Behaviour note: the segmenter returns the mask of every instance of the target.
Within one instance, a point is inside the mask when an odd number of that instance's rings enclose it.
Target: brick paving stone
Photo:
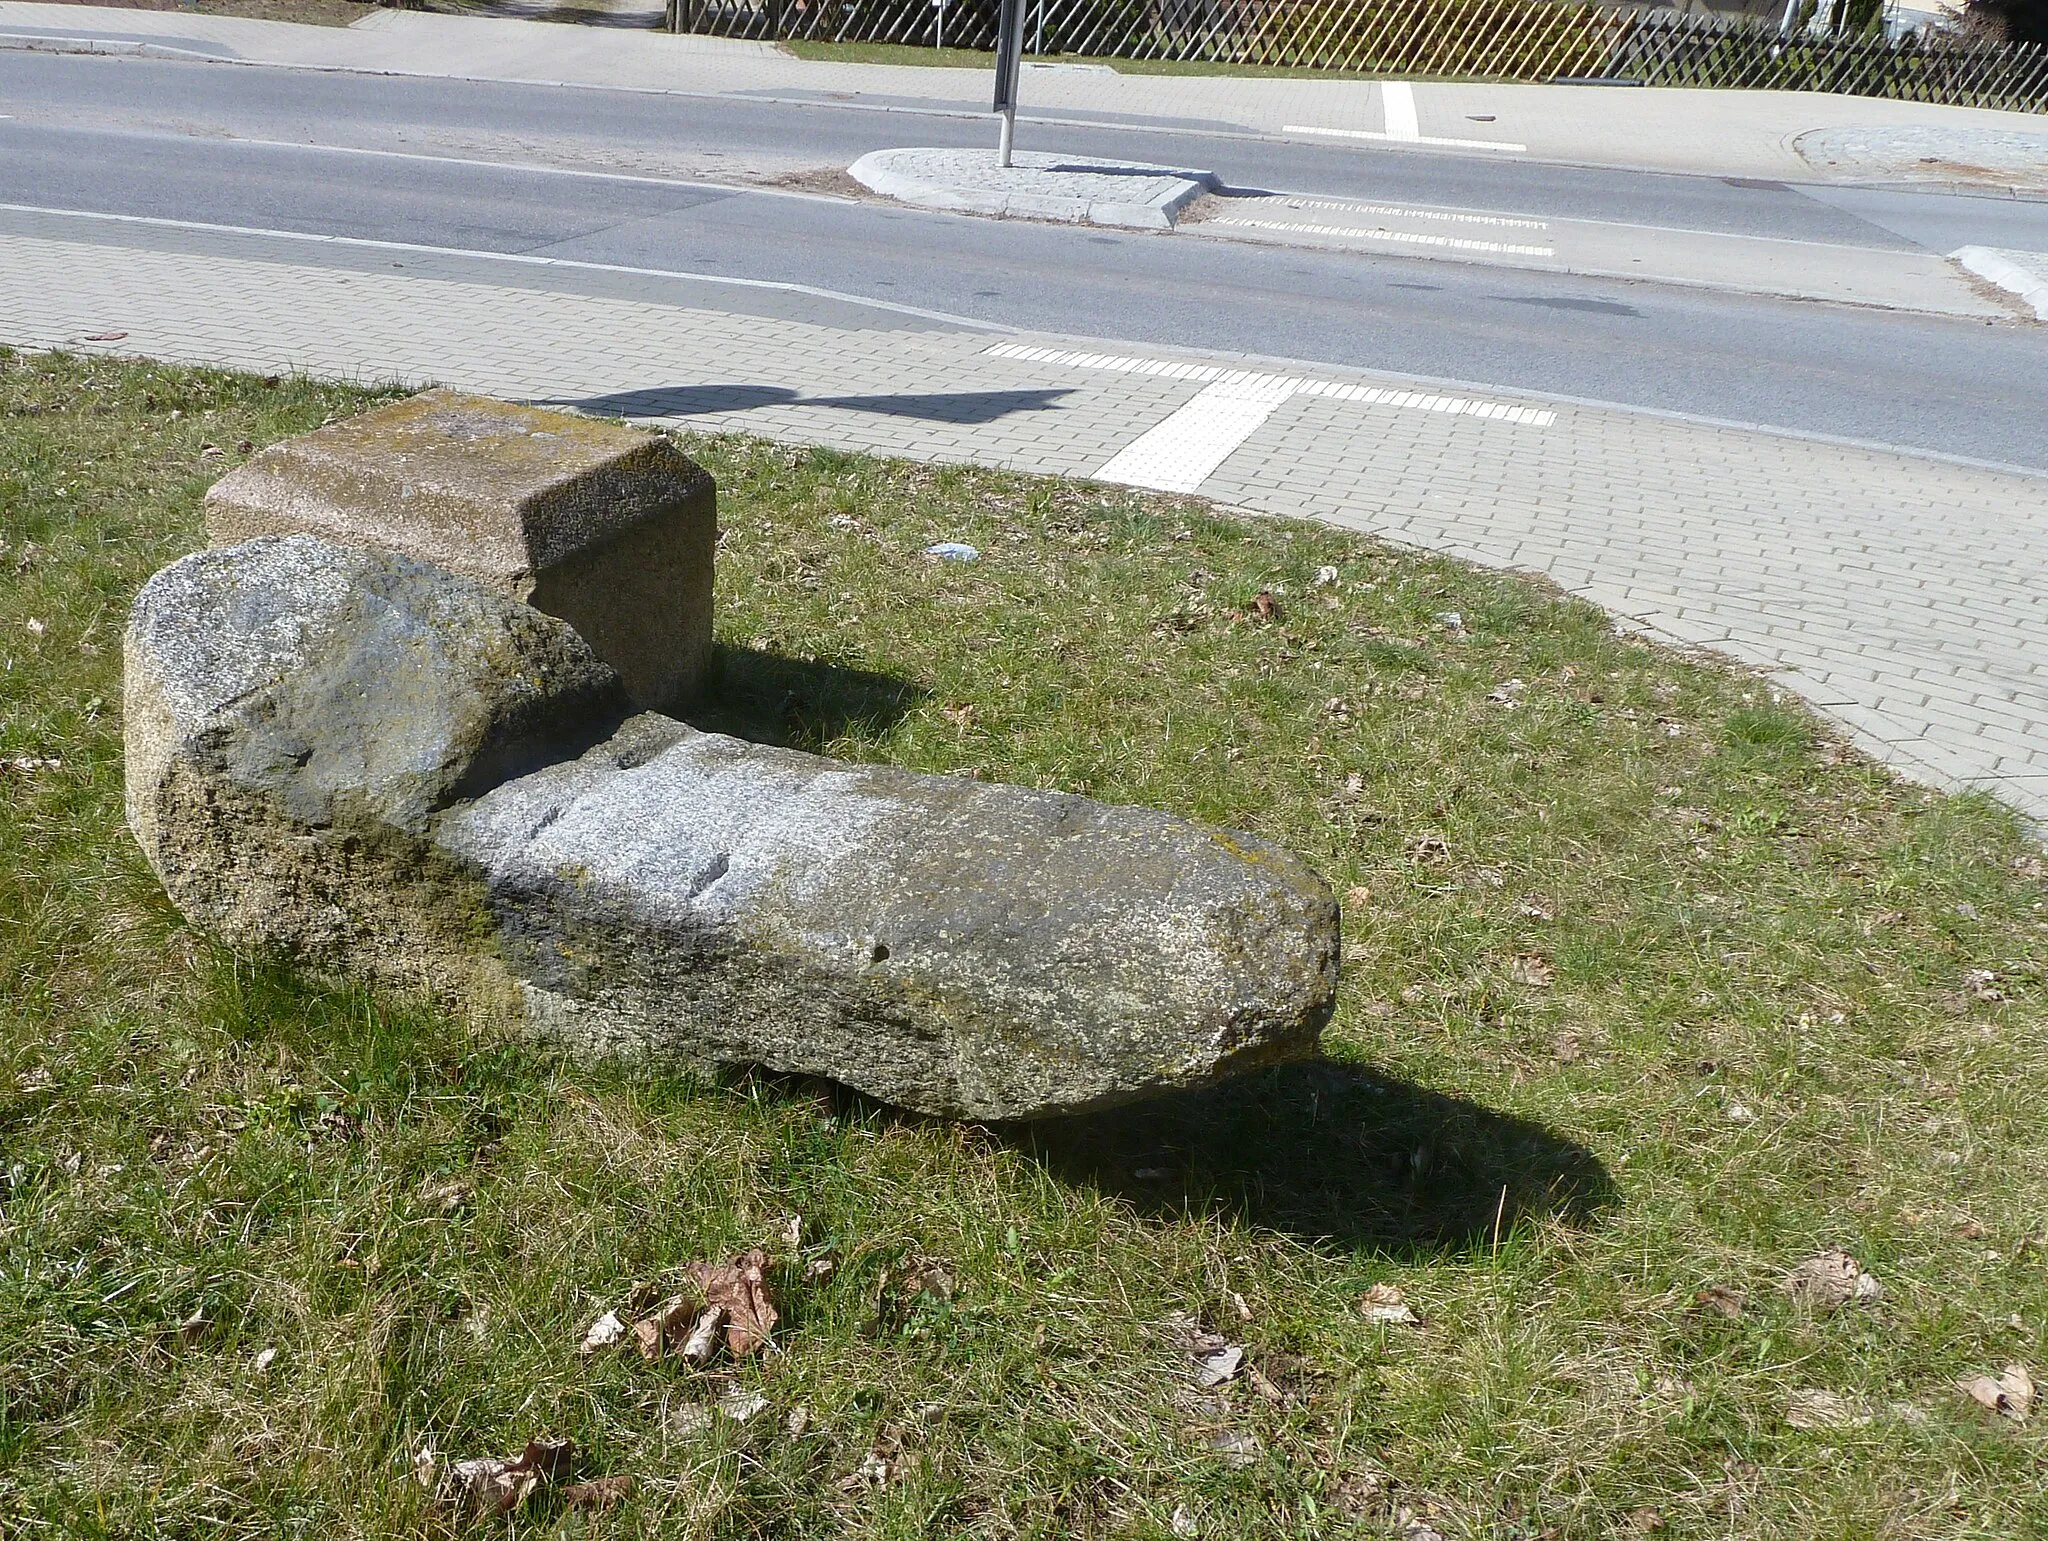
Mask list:
[[[1922,456],[1484,391],[1460,396],[1554,412],[1547,426],[1300,393],[1284,400],[1200,484],[1203,495],[1250,512],[1322,519],[1399,543],[1539,573],[1640,630],[1720,651],[1808,698],[1853,740],[1906,774],[1946,788],[1982,786],[2038,821],[2048,814],[2048,604],[2048,478]],[[1200,356],[1112,343],[1085,345],[933,323],[854,303],[506,263],[464,254],[425,254],[403,273],[372,266],[346,244],[168,230],[0,211],[0,339],[16,345],[110,351],[240,367],[446,384],[663,421],[916,458],[1087,476],[1198,396],[1203,383],[1104,365]],[[1279,370],[1229,365],[1243,374],[1430,391],[1409,381],[1304,365]],[[1004,342],[1041,343],[1054,361],[990,356]],[[129,334],[115,346],[82,341],[105,329]]]

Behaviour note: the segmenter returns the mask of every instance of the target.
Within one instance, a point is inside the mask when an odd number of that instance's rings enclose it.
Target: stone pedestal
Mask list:
[[[269,448],[213,485],[204,504],[209,542],[220,547],[264,535],[308,534],[343,545],[396,551],[462,574],[570,624],[619,675],[635,705],[673,710],[697,690],[708,662],[712,632],[715,490],[711,477],[657,433],[436,389]]]

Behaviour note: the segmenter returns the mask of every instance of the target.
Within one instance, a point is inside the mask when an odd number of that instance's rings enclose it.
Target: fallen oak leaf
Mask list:
[[[765,1278],[768,1261],[763,1250],[755,1248],[726,1264],[695,1263],[687,1270],[703,1292],[708,1306],[721,1308],[727,1317],[726,1347],[734,1358],[744,1358],[767,1344],[780,1317],[767,1292]]]
[[[669,1297],[652,1315],[641,1318],[632,1324],[632,1334],[643,1360],[650,1363],[658,1361],[670,1348],[682,1345],[702,1308],[689,1297],[680,1294]]]
[[[433,1507],[458,1514],[508,1514],[520,1508],[537,1488],[563,1471],[573,1457],[574,1445],[569,1439],[538,1437],[530,1440],[520,1455],[503,1459],[480,1457],[457,1462],[438,1481]],[[431,1452],[423,1450],[414,1467],[422,1478],[431,1470]]]
[[[1876,1278],[1864,1270],[1854,1257],[1838,1249],[1830,1249],[1807,1260],[1790,1271],[1780,1287],[1796,1303],[1830,1311],[1848,1303],[1874,1301],[1882,1295],[1882,1286]]]
[[[1378,1324],[1420,1326],[1422,1321],[1406,1300],[1404,1292],[1396,1285],[1383,1282],[1374,1285],[1366,1291],[1360,1302],[1360,1309],[1368,1321]]]
[[[722,1306],[708,1306],[698,1315],[681,1347],[681,1357],[688,1363],[701,1366],[709,1363],[716,1353],[719,1332],[726,1324],[728,1314]]]
[[[2035,1384],[2024,1366],[2016,1363],[2008,1365],[2002,1375],[1995,1379],[1987,1374],[1957,1380],[1956,1386],[1984,1408],[2018,1423],[2026,1422],[2031,1413],[2036,1394]]]

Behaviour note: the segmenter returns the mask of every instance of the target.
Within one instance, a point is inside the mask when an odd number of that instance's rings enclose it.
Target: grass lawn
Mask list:
[[[1896,785],[1755,678],[1630,640],[1539,586],[1312,526],[1224,517],[1196,501],[713,437],[686,441],[721,484],[721,689],[700,720],[825,751],[1155,804],[1285,841],[1346,894],[1347,968],[1327,1060],[1169,1104],[1023,1131],[924,1123],[804,1081],[760,1077],[719,1084],[591,1066],[211,948],[168,907],[121,822],[120,639],[129,598],[151,571],[199,543],[202,489],[255,446],[374,399],[347,387],[0,351],[0,1537],[371,1537],[447,1533],[411,1473],[417,1454],[507,1455],[542,1433],[574,1439],[573,1478],[631,1475],[634,1494],[600,1517],[547,1486],[489,1534],[741,1537],[2001,1537],[2048,1534],[2041,1428],[1979,1407],[1955,1383],[2017,1363],[2048,1380],[2047,866],[1997,806]],[[784,1318],[769,1354],[704,1370],[576,1349],[601,1312],[756,1245]],[[1825,1249],[1852,1253],[1882,1293],[1831,1310],[1780,1285]],[[1235,1378],[1198,1386],[1189,1343],[1202,1330],[1245,1349]],[[939,538],[979,545],[975,564],[922,561]]]

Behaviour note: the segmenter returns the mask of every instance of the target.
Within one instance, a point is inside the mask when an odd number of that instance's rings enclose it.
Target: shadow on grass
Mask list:
[[[709,688],[685,716],[692,726],[765,744],[818,751],[849,732],[878,737],[925,698],[927,692],[915,684],[883,674],[751,648],[720,644],[715,648]]]
[[[1308,1241],[1403,1254],[1452,1253],[1488,1247],[1522,1222],[1547,1219],[1587,1225],[1617,1200],[1612,1178],[1591,1152],[1540,1125],[1343,1062],[1314,1060],[1249,1076],[1215,1087],[1109,1112],[1030,1125],[1007,1135],[1065,1181],[1094,1185],[1155,1216],[1216,1213]]]
[[[1305,1243],[1408,1257],[1482,1252],[1526,1223],[1594,1224],[1619,1198],[1610,1174],[1592,1152],[1540,1125],[1352,1064],[1320,1059],[1248,1075],[1213,1087],[1084,1116],[982,1128],[989,1137],[1031,1156],[1064,1183],[1113,1195],[1156,1219],[1212,1215],[1285,1234]],[[890,1107],[836,1082],[755,1068],[741,1079],[851,1115],[923,1125],[945,1122]]]

